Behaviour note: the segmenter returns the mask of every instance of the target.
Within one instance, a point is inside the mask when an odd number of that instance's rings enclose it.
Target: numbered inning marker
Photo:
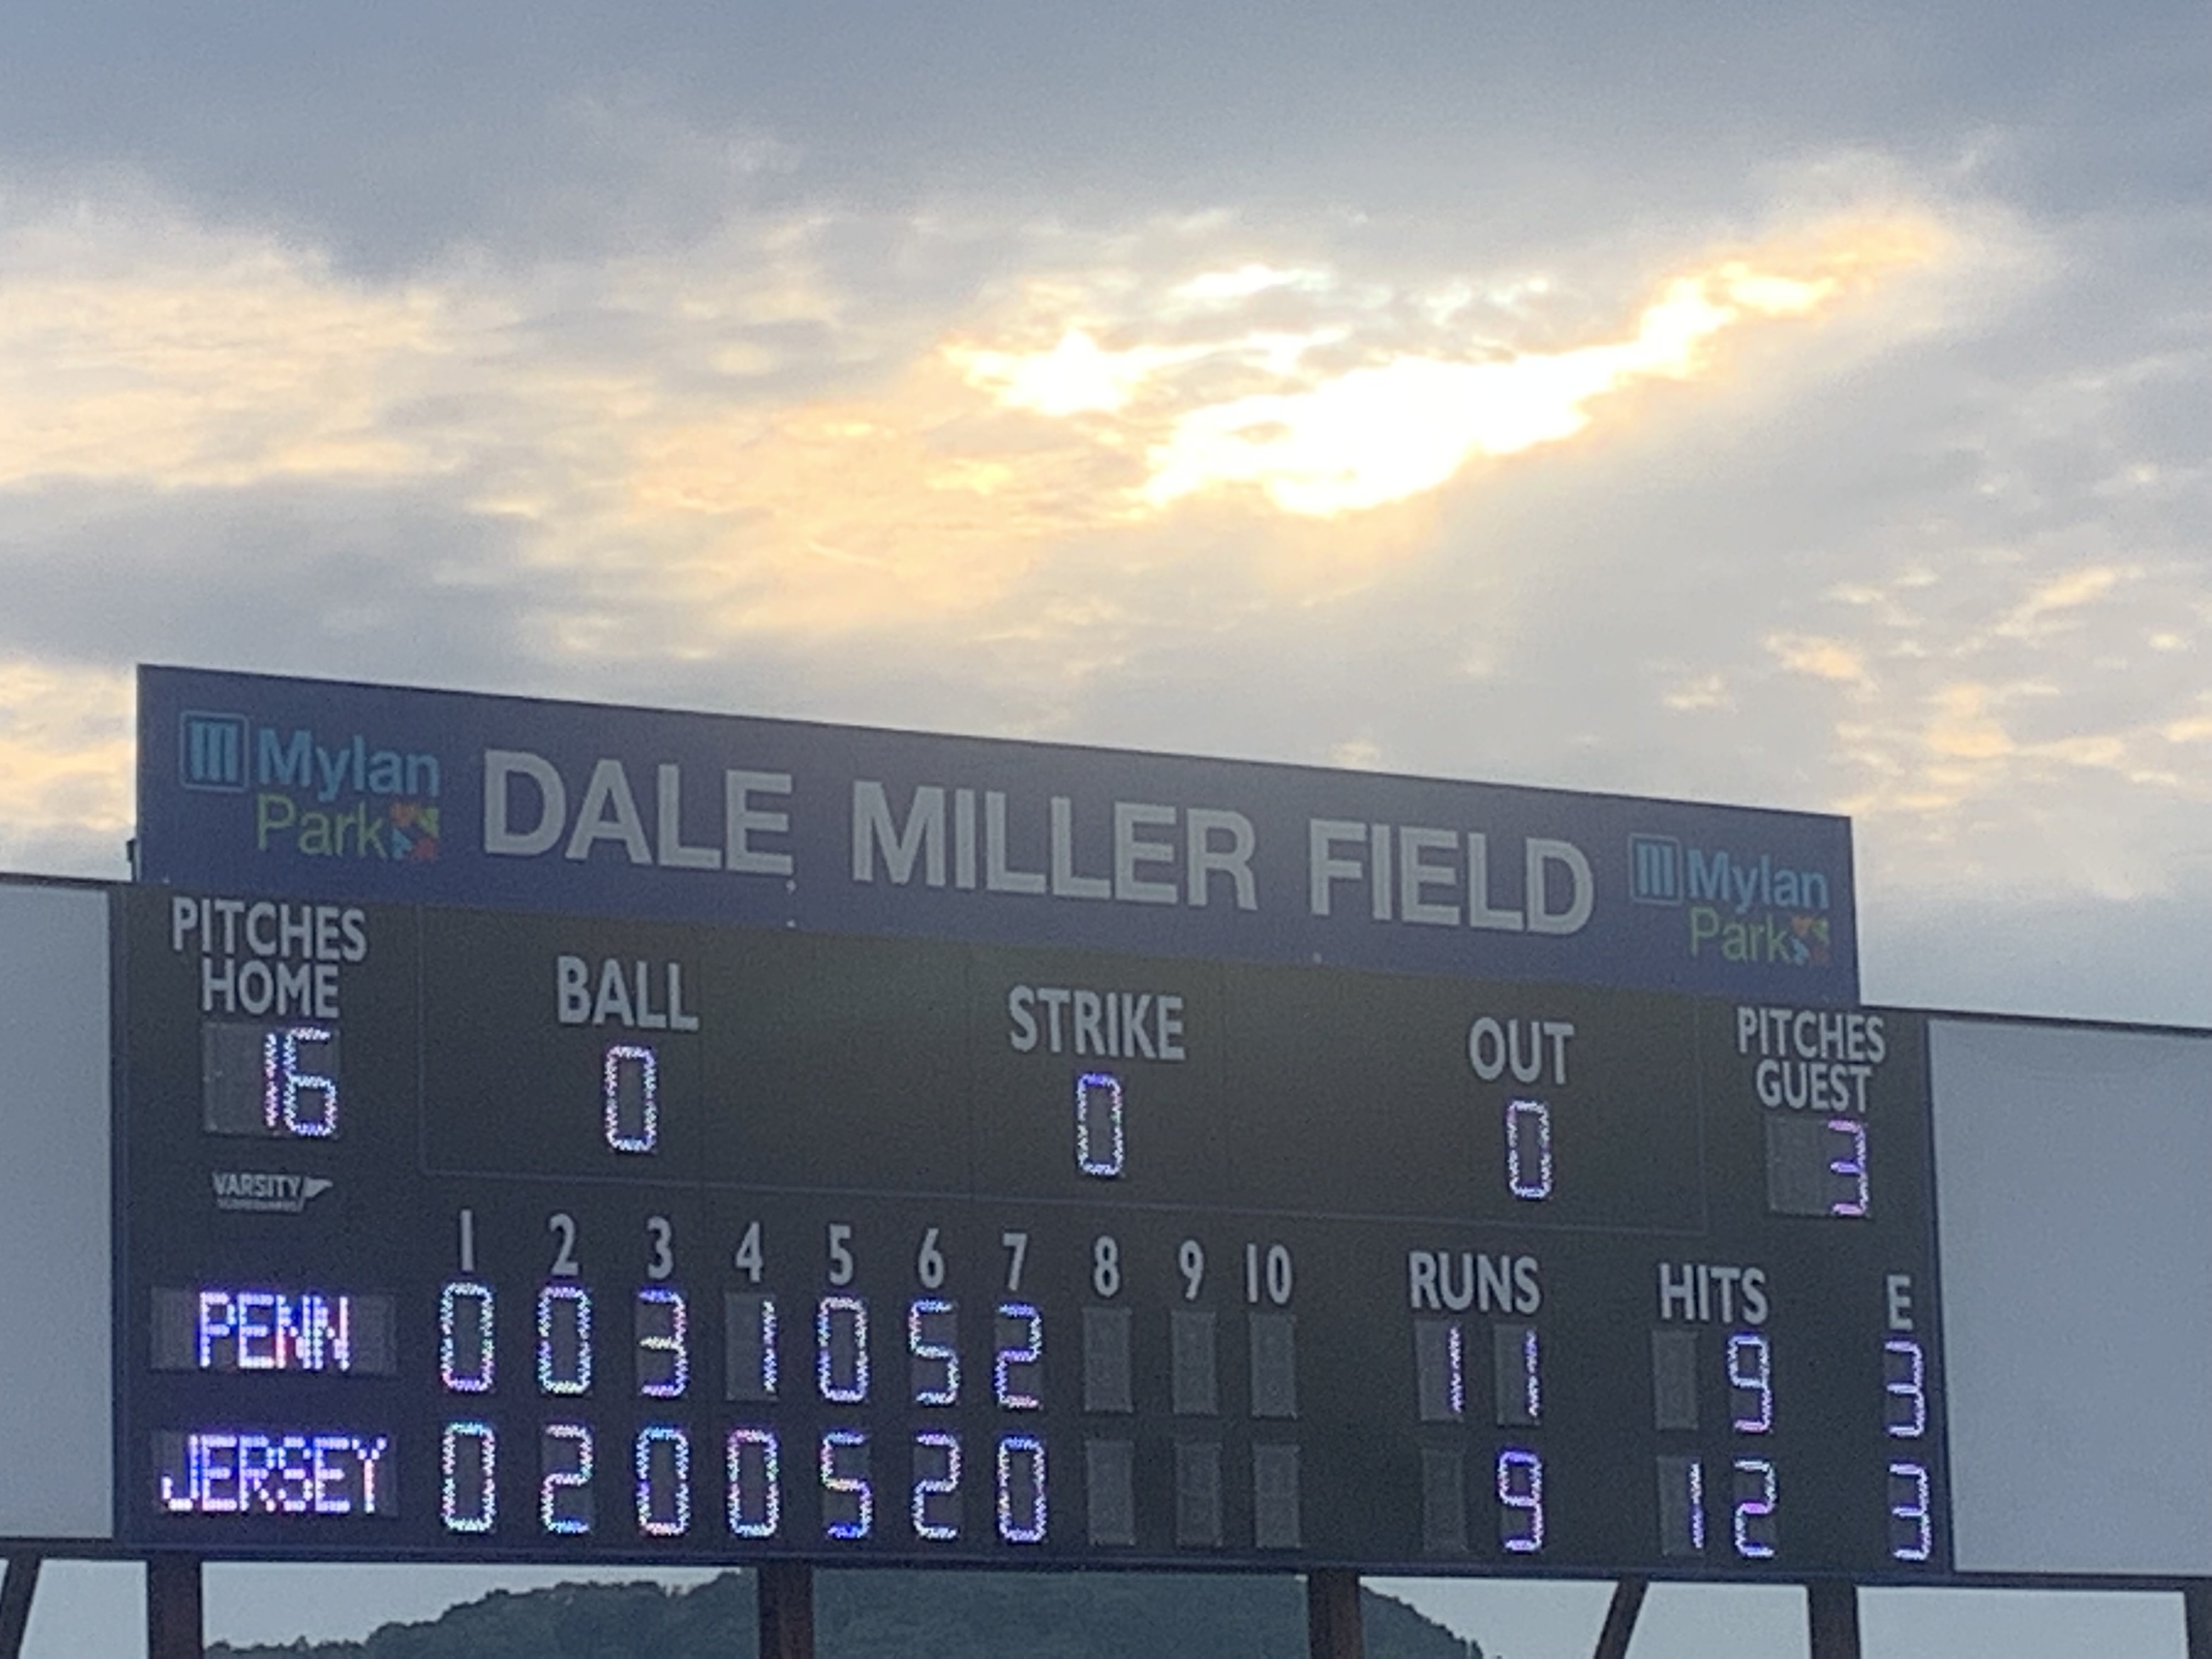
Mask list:
[[[909,1304],[908,1323],[910,1383],[915,1405],[946,1407],[959,1403],[961,1372],[957,1348],[957,1305],[943,1298],[921,1298]]]
[[[726,1517],[730,1532],[736,1537],[759,1539],[776,1536],[781,1528],[781,1490],[782,1476],[779,1440],[775,1430],[747,1426],[731,1429],[726,1443]]]
[[[588,1291],[571,1282],[544,1285],[538,1295],[537,1310],[538,1347],[537,1367],[540,1392],[550,1395],[580,1395],[590,1392],[592,1377],[592,1300]]]
[[[817,1305],[817,1377],[818,1391],[823,1401],[842,1404],[864,1403],[869,1396],[870,1371],[867,1305],[862,1298],[848,1296],[824,1296]]]
[[[691,1518],[690,1436],[684,1427],[654,1424],[641,1430],[635,1443],[635,1513],[639,1531],[647,1536],[675,1537],[689,1532]]]
[[[961,1504],[962,1451],[959,1437],[950,1432],[927,1431],[914,1436],[911,1518],[915,1537],[927,1540],[952,1540],[960,1537],[963,1519]]]
[[[465,1535],[491,1533],[497,1524],[497,1431],[489,1424],[471,1420],[447,1424],[441,1443],[441,1520],[447,1530]]]
[[[595,1465],[594,1435],[589,1425],[572,1423],[552,1423],[544,1425],[540,1437],[539,1513],[542,1529],[550,1534],[574,1535],[590,1533],[595,1520],[592,1485]]]
[[[1043,1542],[1048,1525],[1047,1453],[1042,1438],[1027,1435],[1006,1435],[999,1439],[996,1459],[996,1508],[999,1534],[1007,1543],[1025,1544]]]
[[[774,1297],[754,1292],[727,1291],[724,1297],[725,1361],[725,1397],[731,1401],[766,1402],[776,1400],[779,1374],[777,1304]]]
[[[449,1392],[477,1394],[490,1392],[495,1382],[495,1299],[491,1287],[464,1279],[447,1283],[441,1291],[441,1380]]]
[[[874,1527],[874,1496],[870,1474],[870,1446],[868,1435],[859,1431],[833,1430],[822,1435],[818,1458],[824,1534],[830,1538],[848,1540],[870,1537]]]
[[[680,1398],[686,1391],[690,1374],[688,1309],[682,1291],[658,1285],[637,1292],[635,1316],[637,1385],[640,1395],[653,1398]]]

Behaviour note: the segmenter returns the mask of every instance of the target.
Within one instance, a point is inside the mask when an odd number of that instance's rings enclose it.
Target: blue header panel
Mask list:
[[[1850,823],[1842,817],[1047,744],[148,666],[139,679],[139,872],[145,880],[307,897],[450,903],[1017,944],[1042,943],[1258,962],[1313,963],[1828,1003],[1855,1000],[1857,978]]]

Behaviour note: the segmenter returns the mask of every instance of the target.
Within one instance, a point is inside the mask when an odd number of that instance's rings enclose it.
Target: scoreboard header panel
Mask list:
[[[1041,938],[1133,954],[1610,985],[1808,1005],[1850,1003],[1858,993],[1850,824],[1841,817],[1294,767],[167,668],[142,668],[139,682],[138,873],[157,882],[344,902],[430,902],[719,921],[764,928],[1024,945]]]
[[[126,1544],[236,1555],[1184,1565],[1935,1581],[1950,1565],[1922,1022],[1910,1015],[1564,985],[1219,963],[1180,957],[540,915],[256,900],[134,888],[120,895],[125,1036],[117,1510]]]

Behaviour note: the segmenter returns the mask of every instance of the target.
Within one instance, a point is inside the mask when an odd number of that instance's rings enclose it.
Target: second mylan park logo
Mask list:
[[[382,745],[362,732],[324,733],[310,726],[255,722],[239,714],[188,710],[179,717],[179,781],[186,789],[251,796],[252,838],[256,850],[336,859],[352,858],[416,863],[434,861],[439,853],[442,766],[436,754]]]
[[[1630,896],[1639,903],[1679,907],[1683,910],[1685,949],[1692,957],[1712,956],[1727,962],[1809,968],[1827,966],[1831,960],[1831,884],[1826,872],[1779,863],[1768,852],[1749,853],[1686,844],[1673,836],[1636,833],[1629,837]]]

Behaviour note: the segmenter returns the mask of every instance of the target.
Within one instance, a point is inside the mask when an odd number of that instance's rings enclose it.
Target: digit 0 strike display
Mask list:
[[[1935,1581],[1950,1567],[1923,1018],[1883,1011],[1719,1003],[1650,993],[586,918],[307,903],[132,888],[118,896],[122,1257],[117,1534],[132,1544],[237,1556],[1037,1563]]]

